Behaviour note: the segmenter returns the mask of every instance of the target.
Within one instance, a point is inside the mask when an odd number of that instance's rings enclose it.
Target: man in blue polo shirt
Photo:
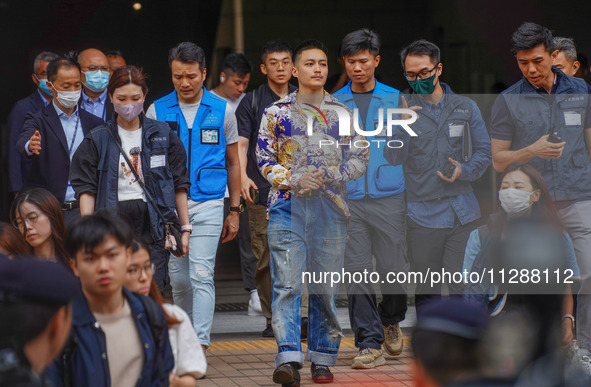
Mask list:
[[[152,104],[146,113],[147,117],[167,122],[178,135],[186,148],[189,174],[191,185],[188,202],[190,221],[192,225],[188,257],[170,257],[169,270],[174,302],[185,310],[191,318],[199,339],[205,350],[210,344],[210,334],[215,304],[214,272],[216,251],[221,232],[223,243],[233,239],[239,229],[239,215],[242,210],[240,203],[240,173],[238,153],[238,136],[235,116],[225,101],[209,92],[203,86],[206,76],[205,57],[203,49],[191,42],[183,42],[170,50],[168,58],[175,90]],[[224,194],[227,183],[230,191],[230,213],[224,223],[223,216]]]
[[[370,144],[370,157],[367,172],[362,177],[347,183],[347,190],[351,220],[348,226],[348,240],[345,252],[345,269],[350,272],[373,272],[372,254],[376,260],[376,269],[384,278],[388,272],[406,272],[410,268],[406,256],[405,223],[406,207],[404,193],[405,187],[402,167],[390,165],[383,155],[386,130],[373,136],[365,135]],[[399,323],[404,320],[407,307],[406,289],[404,284],[381,284],[383,301],[378,306],[372,283],[367,282],[348,284],[349,315],[359,353],[353,360],[352,368],[372,368],[386,363],[381,351],[382,343],[387,354],[395,356],[402,352],[403,338]],[[341,45],[341,51],[348,77],[352,80],[333,95],[351,109],[358,109],[360,126],[367,131],[373,131],[381,120],[385,122],[378,109],[383,109],[382,115],[386,114],[388,108],[398,108],[401,95],[398,91],[375,80],[375,71],[381,59],[379,54],[380,40],[376,33],[365,28],[345,35]]]
[[[523,75],[522,79],[504,91],[496,100],[492,110],[491,127],[493,166],[499,172],[503,172],[509,165],[517,163],[528,163],[535,167],[543,176],[561,221],[572,239],[581,276],[581,284],[577,305],[577,341],[580,349],[577,355],[587,372],[591,373],[591,226],[591,138],[591,106],[589,95],[591,88],[584,80],[569,76],[551,65],[556,55],[552,34],[547,28],[533,23],[523,23],[512,36],[513,47],[512,52]]]

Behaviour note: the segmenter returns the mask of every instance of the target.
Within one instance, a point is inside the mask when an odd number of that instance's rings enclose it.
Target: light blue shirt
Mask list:
[[[93,101],[90,97],[88,97],[83,89],[81,96],[82,100],[82,104],[81,105],[82,109],[92,114],[101,119],[106,120],[106,110],[105,106],[107,97],[107,89],[105,89],[101,95],[97,99]]]
[[[84,135],[81,122],[80,123],[78,108],[68,117],[53,101],[52,103],[59,118],[66,137],[66,142],[67,148],[70,152],[69,156],[71,161],[73,156],[84,137]],[[69,179],[64,201],[75,201],[75,193],[71,185]]]

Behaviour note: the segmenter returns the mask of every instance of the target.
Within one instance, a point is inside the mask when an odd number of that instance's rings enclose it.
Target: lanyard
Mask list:
[[[76,137],[78,129],[79,119],[79,112],[76,112],[77,117],[76,120],[75,128],[73,137],[69,147],[69,155],[71,158],[72,154],[72,149],[75,142]]]

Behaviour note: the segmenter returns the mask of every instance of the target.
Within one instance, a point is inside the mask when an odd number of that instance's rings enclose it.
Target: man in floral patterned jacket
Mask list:
[[[309,315],[307,360],[311,361],[312,379],[317,383],[330,383],[334,378],[328,367],[335,365],[342,332],[337,319],[335,303],[339,285],[331,282],[331,273],[342,273],[346,238],[346,224],[349,217],[346,195],[346,182],[361,177],[367,168],[369,154],[367,141],[353,132],[351,111],[323,90],[328,71],[326,48],[320,41],[308,40],[295,49],[293,75],[298,79],[299,89],[267,108],[261,122],[256,152],[260,171],[272,185],[268,202],[268,236],[271,259],[270,265],[273,289],[272,324],[278,347],[273,382],[288,386],[299,386],[300,376],[298,370],[303,367],[304,359],[300,342],[300,309],[303,280],[307,283],[309,294]]]

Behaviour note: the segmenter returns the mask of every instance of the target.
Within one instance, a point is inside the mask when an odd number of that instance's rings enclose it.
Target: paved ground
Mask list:
[[[198,381],[197,386],[279,386],[271,381],[271,377],[275,367],[274,360],[277,348],[275,340],[262,338],[260,334],[265,326],[265,319],[260,316],[248,316],[243,306],[247,296],[237,283],[218,289],[212,332],[212,344],[208,352],[208,370],[206,378]],[[335,376],[335,382],[330,386],[412,386],[410,367],[410,352],[408,342],[408,335],[416,320],[414,307],[409,307],[406,320],[401,324],[405,335],[405,348],[402,354],[395,358],[386,356],[386,365],[370,370],[353,370],[349,366],[358,352],[354,345],[346,306],[338,309],[339,320],[346,336],[342,341],[336,366],[331,368]],[[311,379],[310,365],[307,361],[302,372],[302,385],[315,386]],[[306,348],[304,341],[303,345],[304,353]]]

